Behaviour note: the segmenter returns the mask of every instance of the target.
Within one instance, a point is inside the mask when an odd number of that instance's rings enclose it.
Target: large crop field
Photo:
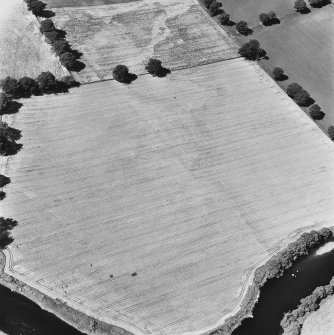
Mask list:
[[[308,316],[303,325],[302,331],[301,335],[325,335],[334,334],[334,322],[333,318],[334,312],[334,297],[330,297],[324,301],[321,305],[320,309],[314,312]]]
[[[307,116],[295,105],[257,65],[238,58],[195,68],[179,70],[162,79],[144,75],[128,86],[111,81],[86,85],[66,95],[35,97],[25,101],[19,113],[6,119],[22,131],[23,150],[2,164],[2,172],[11,177],[7,198],[0,203],[0,210],[3,215],[17,219],[19,224],[13,232],[14,242],[10,247],[10,265],[6,271],[42,291],[98,318],[125,328],[137,334],[172,334],[199,333],[221,324],[226,316],[236,311],[255,268],[297,233],[316,227],[332,226],[334,215],[334,191],[331,183],[334,173],[334,145]]]
[[[87,67],[76,76],[82,82],[88,82],[112,78],[112,70],[118,64],[124,64],[137,74],[145,73],[144,65],[149,57],[157,57],[162,60],[164,65],[171,69],[186,67],[232,58],[236,56],[236,48],[228,37],[226,32],[214,23],[202,9],[196,0],[170,0],[158,1],[144,0],[140,1],[103,6],[72,8],[61,8],[53,9],[56,13],[55,21],[57,26],[63,29],[68,33],[67,38],[72,45],[83,53],[83,61]]]
[[[51,49],[48,44],[42,41],[42,36],[38,29],[39,24],[35,17],[27,11],[26,6],[22,0],[12,0],[8,1],[0,1],[0,80],[9,75],[18,78],[25,76],[37,77],[43,71],[52,71],[58,78],[69,73],[62,67],[58,61],[51,53]]]

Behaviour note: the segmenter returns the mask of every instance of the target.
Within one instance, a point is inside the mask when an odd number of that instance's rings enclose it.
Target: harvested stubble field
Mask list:
[[[8,1],[0,1],[0,80],[8,75],[17,78],[24,76],[37,77],[42,71],[51,71],[58,77],[69,74],[60,64],[56,57],[51,54],[51,49],[49,45],[42,41],[42,36],[39,30],[39,24],[37,20],[31,13],[27,11],[25,3],[21,0],[12,0]]]
[[[320,309],[314,312],[307,317],[303,325],[301,335],[325,335],[334,334],[334,322],[333,318],[334,312],[334,297],[329,297],[322,303]]]
[[[289,77],[289,83],[296,82],[303,86],[321,107],[326,114],[326,118],[318,122],[326,131],[328,126],[334,123],[334,112],[333,108],[334,104],[334,60],[333,56],[334,24],[334,7],[330,6],[326,6],[321,9],[312,9],[312,13],[305,15],[294,15],[283,20],[281,24],[262,29],[255,33],[253,37],[259,40],[264,49],[268,52],[270,59],[263,62],[264,67],[269,69],[278,66],[283,68],[285,72]]]
[[[171,69],[196,65],[236,57],[236,48],[225,32],[208,17],[196,0],[161,0],[152,2],[152,0],[144,0],[142,1],[111,5],[79,8],[61,8],[53,9],[56,13],[55,21],[57,26],[68,33],[67,38],[72,45],[83,53],[83,61],[86,65],[85,69],[75,76],[80,82],[89,82],[112,78],[112,70],[118,64],[124,64],[137,74],[145,73],[144,67],[148,58],[153,56],[162,60],[164,66]]]
[[[18,219],[19,225],[13,232],[14,242],[9,248],[13,258],[8,272],[42,291],[98,318],[125,328],[137,334],[176,334],[205,331],[221,324],[222,318],[239,306],[251,271],[279,247],[281,241],[311,227],[332,226],[334,216],[334,192],[330,182],[334,173],[334,145],[320,130],[256,65],[240,58],[194,68],[175,71],[164,79],[143,75],[128,87],[112,81],[82,86],[66,95],[35,97],[25,101],[20,113],[7,119],[22,131],[24,147],[16,156],[4,162],[1,171],[12,178],[7,198],[0,203],[1,214]]]

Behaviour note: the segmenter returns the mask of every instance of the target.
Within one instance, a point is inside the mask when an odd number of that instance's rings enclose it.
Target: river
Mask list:
[[[309,295],[316,287],[329,284],[330,280],[334,275],[334,250],[320,255],[315,255],[315,251],[311,254],[299,260],[288,270],[284,274],[281,278],[273,279],[267,282],[261,289],[259,299],[254,308],[253,313],[253,318],[248,318],[243,321],[240,327],[238,327],[231,335],[280,335],[282,331],[280,323],[285,312],[295,309],[299,303],[301,299]]]

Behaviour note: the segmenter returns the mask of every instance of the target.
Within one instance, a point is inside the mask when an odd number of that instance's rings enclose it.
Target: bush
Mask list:
[[[254,61],[266,55],[266,52],[260,47],[260,43],[256,40],[250,40],[250,41],[243,44],[239,49],[239,54],[247,59],[251,60],[255,60]]]
[[[39,90],[39,86],[37,82],[33,79],[25,76],[20,79],[19,80],[19,95],[26,98],[30,97],[33,95],[38,95],[40,91]]]
[[[305,13],[309,12],[309,10],[305,1],[303,0],[296,0],[294,6],[294,7],[296,11],[301,13]]]
[[[223,10],[221,9],[222,5],[220,2],[213,1],[209,8],[209,12],[210,16],[214,17],[215,16],[220,15],[218,14],[222,14]]]
[[[43,72],[37,77],[37,81],[39,85],[39,87],[42,93],[49,94],[58,92],[57,91],[58,85],[55,77],[51,72],[47,71],[48,72]]]
[[[316,104],[313,104],[309,109],[310,116],[315,120],[322,120],[324,118],[325,114],[326,113],[322,112],[320,106]]]
[[[334,127],[332,124],[328,129],[327,131],[328,135],[330,138],[330,139],[334,141]]]
[[[283,69],[279,67],[275,67],[272,72],[273,78],[278,81],[282,81],[282,80],[286,79],[286,75],[284,73]]]
[[[129,69],[124,65],[117,65],[114,69],[112,73],[114,79],[119,82],[124,83],[129,83],[131,80],[131,74],[129,73]]]
[[[230,15],[226,13],[223,13],[220,17],[220,19],[219,20],[222,25],[229,25],[231,21],[230,20]]]
[[[250,34],[251,31],[248,26],[247,22],[243,21],[241,21],[236,24],[236,28],[239,33],[243,35],[247,35]]]
[[[11,97],[16,97],[19,90],[19,84],[17,80],[8,76],[6,78],[1,81],[0,85],[5,94],[9,95]]]
[[[0,188],[4,187],[5,186],[10,183],[11,179],[10,181],[10,178],[1,174],[0,175]]]

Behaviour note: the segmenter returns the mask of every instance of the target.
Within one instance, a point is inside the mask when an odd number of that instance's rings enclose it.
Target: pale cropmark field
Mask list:
[[[11,256],[6,271],[30,285],[91,315],[137,334],[198,334],[222,324],[225,317],[236,312],[255,269],[288,240],[306,230],[333,225],[334,211],[334,194],[331,182],[334,172],[334,145],[309,118],[295,105],[257,65],[239,58],[194,68],[175,71],[163,79],[144,75],[128,86],[112,81],[85,85],[67,95],[34,97],[25,101],[19,113],[6,120],[22,131],[23,150],[3,164],[1,171],[12,178],[6,199],[0,203],[0,210],[4,216],[13,217],[20,223],[13,232],[14,241],[9,250]]]
[[[27,11],[25,3],[21,0],[9,0],[11,1],[0,0],[0,80],[9,75],[16,78],[20,78],[24,76],[37,77],[43,71],[52,71],[58,78],[68,74],[67,70],[63,68],[54,56],[51,56],[50,46],[42,41],[42,36],[39,30],[39,24],[37,20],[31,13]]]
[[[74,8],[54,8],[56,26],[66,31],[68,40],[75,48],[83,53],[82,61],[86,64],[86,68],[75,76],[80,82],[89,82],[112,78],[111,72],[117,64],[126,64],[130,70],[137,74],[145,73],[145,64],[150,57],[156,57],[162,60],[164,66],[171,69],[187,67],[236,57],[236,47],[230,39],[225,31],[218,27],[214,22],[203,10],[196,0],[162,0],[158,1],[145,0],[139,1],[115,4],[106,6],[94,6]]]

